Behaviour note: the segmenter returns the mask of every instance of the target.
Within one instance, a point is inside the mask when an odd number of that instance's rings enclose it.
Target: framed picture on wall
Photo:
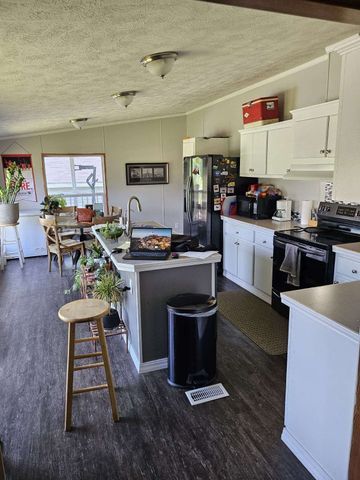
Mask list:
[[[24,179],[19,192],[16,198],[17,201],[25,200],[27,201],[36,202],[37,198],[35,182],[33,169],[32,164],[32,159],[31,154],[5,154],[1,155],[4,178],[5,179],[7,169],[10,165],[14,163],[21,168]]]
[[[169,168],[168,163],[126,163],[126,185],[142,185],[165,184],[169,184]]]

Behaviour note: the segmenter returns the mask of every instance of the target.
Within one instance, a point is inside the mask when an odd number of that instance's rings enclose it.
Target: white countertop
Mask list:
[[[359,336],[360,324],[360,281],[355,281],[346,283],[323,286],[281,293],[281,298],[283,302],[290,307],[292,306],[299,307],[326,320],[332,321],[346,330],[355,333]]]
[[[96,227],[92,227],[92,231],[110,257],[116,268],[120,271],[136,272],[145,271],[157,270],[182,267],[217,263],[221,261],[221,256],[218,252],[205,259],[200,259],[180,256],[178,259],[169,258],[168,260],[122,260],[126,252],[111,254],[112,249],[122,244],[127,239],[124,235],[117,240],[106,240],[97,230],[103,226],[98,224]],[[145,224],[149,225],[150,221]]]
[[[271,219],[258,220],[241,216],[235,215],[223,215],[220,217],[224,220],[228,220],[236,222],[240,222],[274,231],[286,230],[298,227],[301,225],[298,223],[293,221],[283,222],[275,221]]]

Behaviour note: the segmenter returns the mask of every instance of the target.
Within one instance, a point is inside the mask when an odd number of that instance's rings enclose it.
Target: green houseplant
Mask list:
[[[40,204],[44,206],[41,210],[43,217],[48,218],[52,218],[58,209],[66,206],[66,201],[64,197],[51,195],[46,195],[42,203]]]
[[[118,238],[123,234],[124,230],[124,229],[119,226],[118,224],[114,223],[110,224],[106,222],[106,226],[101,228],[100,232],[106,240],[107,239],[115,240]]]
[[[106,271],[99,277],[95,283],[92,293],[93,293],[93,297],[102,300],[107,301],[110,305],[119,303],[122,299],[122,294],[123,280],[112,271]],[[104,329],[112,329],[118,326],[120,322],[120,318],[117,309],[114,308],[110,308],[110,313],[103,318]]]
[[[6,168],[5,185],[0,188],[0,224],[6,225],[17,224],[19,217],[19,205],[16,201],[16,198],[19,191],[24,180],[24,177],[21,168],[14,163],[12,163]]]

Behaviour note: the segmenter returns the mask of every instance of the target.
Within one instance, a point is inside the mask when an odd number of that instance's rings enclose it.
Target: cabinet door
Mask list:
[[[329,158],[335,158],[336,139],[337,131],[338,116],[337,115],[333,115],[329,117],[328,133],[327,146],[328,151],[327,156]]]
[[[252,149],[251,168],[253,169],[251,173],[256,176],[263,175],[261,174],[266,174],[267,147],[267,137],[268,131],[262,131],[258,132],[252,134],[253,138],[252,145]]]
[[[290,167],[292,157],[293,143],[293,129],[290,125],[290,127],[278,128],[268,131],[267,160],[267,174],[272,175],[284,175]]]
[[[251,160],[252,156],[253,134],[247,134],[241,134],[240,137],[240,175],[252,175],[251,167],[252,168]]]
[[[236,236],[230,234],[224,233],[223,257],[224,256],[223,262],[223,266],[224,270],[233,275],[237,277],[237,269],[238,247],[238,241]]]
[[[238,244],[237,269],[237,274],[238,278],[251,285],[253,284],[254,260],[254,245],[251,243],[244,240],[239,239],[237,240]]]
[[[311,163],[311,159],[325,159],[325,153],[328,125],[328,116],[327,116],[310,119],[300,120],[294,121],[294,149],[293,154],[297,164],[303,161],[302,163]]]
[[[254,286],[258,289],[270,296],[271,296],[272,284],[272,276],[273,254],[273,250],[269,248],[263,247],[255,244],[255,251],[254,274]]]

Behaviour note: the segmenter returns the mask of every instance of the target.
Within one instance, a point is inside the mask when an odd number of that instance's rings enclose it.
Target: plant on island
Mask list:
[[[101,227],[100,232],[102,234],[105,239],[109,239],[114,240],[118,239],[123,233],[124,231],[125,230],[115,223],[110,224],[107,222],[105,227]]]

